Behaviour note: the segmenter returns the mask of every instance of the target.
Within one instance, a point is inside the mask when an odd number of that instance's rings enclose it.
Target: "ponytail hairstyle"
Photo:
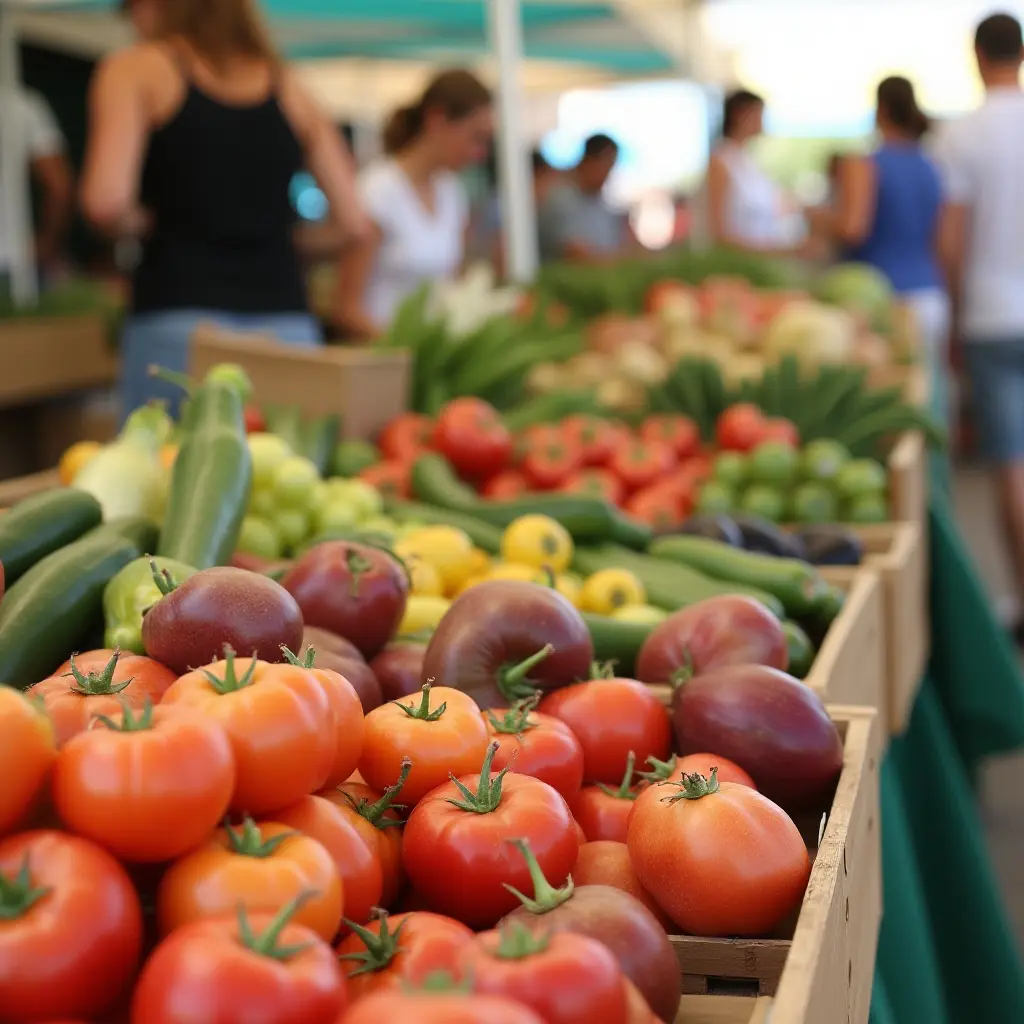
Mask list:
[[[472,72],[460,68],[442,72],[433,78],[418,101],[411,105],[399,108],[389,117],[383,133],[384,150],[389,155],[394,155],[405,149],[421,135],[425,127],[428,113],[439,112],[446,120],[455,121],[468,117],[482,108],[490,106],[492,99],[490,91]]]
[[[918,105],[913,85],[908,79],[900,76],[892,76],[882,80],[877,89],[877,102],[878,110],[891,125],[912,139],[918,140],[929,130],[930,121]]]

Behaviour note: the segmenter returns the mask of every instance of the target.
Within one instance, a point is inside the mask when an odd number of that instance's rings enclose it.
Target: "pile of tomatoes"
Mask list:
[[[808,851],[787,812],[759,792],[745,768],[711,752],[674,758],[673,719],[653,687],[605,674],[491,709],[462,690],[437,685],[364,713],[356,690],[336,671],[236,657],[228,648],[223,660],[181,676],[153,660],[101,651],[81,656],[27,694],[0,686],[0,1017],[10,1024],[65,1021],[164,1024],[193,1021],[341,1024],[454,1021],[520,1024],[650,1024],[675,1018],[681,974],[668,934],[767,935],[799,905],[809,874]]]

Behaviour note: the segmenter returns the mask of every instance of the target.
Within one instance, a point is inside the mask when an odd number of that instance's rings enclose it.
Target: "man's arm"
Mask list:
[[[969,241],[970,213],[974,194],[972,168],[958,139],[955,126],[949,126],[939,139],[934,152],[942,176],[945,198],[940,213],[936,241],[937,255],[945,278],[951,305],[951,339],[955,342],[959,341],[962,325],[963,294]]]
[[[35,246],[37,263],[45,270],[53,268],[59,260],[73,211],[74,199],[73,172],[66,156],[63,137],[50,109],[40,97],[30,94],[24,98],[24,127],[30,172],[41,194],[41,211],[36,229]]]

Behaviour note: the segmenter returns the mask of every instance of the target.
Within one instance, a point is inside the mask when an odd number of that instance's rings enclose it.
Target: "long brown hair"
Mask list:
[[[166,38],[177,37],[186,41],[203,57],[216,67],[222,67],[235,57],[262,59],[277,64],[279,59],[254,0],[160,0],[160,17],[161,35]]]
[[[439,111],[448,120],[460,120],[491,104],[492,100],[490,91],[472,72],[462,69],[453,69],[439,73],[433,78],[418,101],[412,105],[400,108],[393,113],[386,124],[383,134],[384,149],[391,156],[404,149],[419,136],[423,129],[427,115],[430,111]]]
[[[930,120],[918,105],[914,88],[909,80],[900,76],[890,76],[882,81],[877,88],[877,103],[879,111],[885,115],[892,126],[914,140],[920,139],[930,128]]]

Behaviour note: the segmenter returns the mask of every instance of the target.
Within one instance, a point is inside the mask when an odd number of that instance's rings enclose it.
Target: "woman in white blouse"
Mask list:
[[[721,139],[711,155],[697,227],[698,240],[747,252],[769,255],[809,255],[806,226],[797,207],[758,165],[750,151],[750,144],[763,130],[764,101],[757,94],[739,89],[727,96],[724,105]]]
[[[351,248],[342,261],[335,316],[336,325],[348,338],[370,338],[384,332],[404,299],[428,280],[454,278],[462,266],[469,215],[468,201],[457,173],[485,158],[494,128],[490,92],[471,72],[453,69],[435,76],[417,103],[395,112],[384,132],[385,157],[367,167],[359,177],[361,201],[374,226],[370,238]]]

